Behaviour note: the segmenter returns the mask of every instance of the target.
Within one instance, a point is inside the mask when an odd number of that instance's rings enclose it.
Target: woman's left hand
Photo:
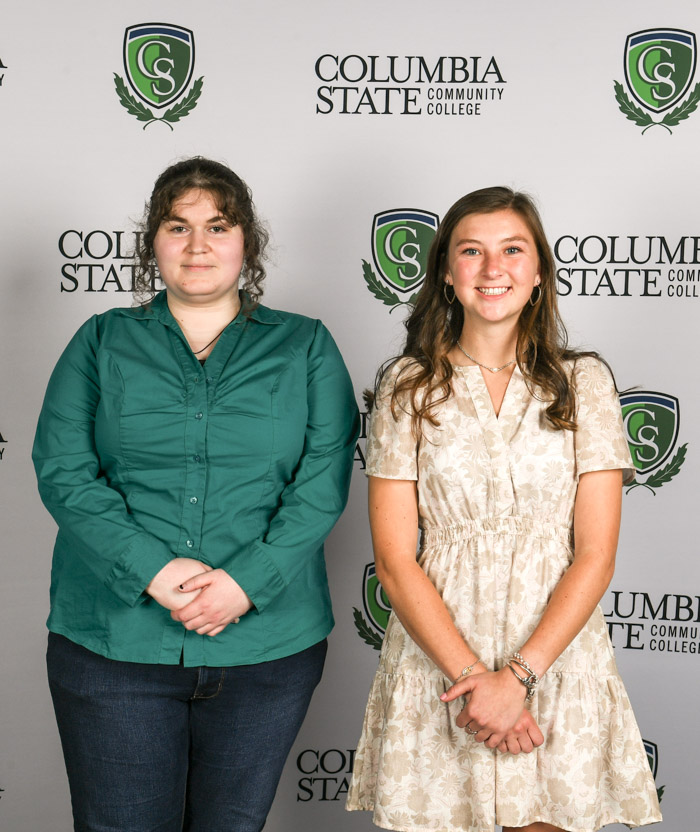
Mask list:
[[[172,611],[171,616],[174,620],[179,621],[189,630],[194,630],[199,634],[214,636],[222,632],[225,627],[248,612],[253,606],[252,601],[236,581],[225,571],[219,568],[196,576],[186,581],[178,588],[184,593],[199,589],[201,593],[190,603],[181,609]]]
[[[497,672],[489,671],[471,675],[451,686],[440,698],[447,702],[464,695],[467,699],[467,703],[456,720],[456,726],[478,731],[473,736],[477,742],[482,742],[490,748],[496,748],[515,725],[523,710],[523,705],[527,691],[506,666]]]

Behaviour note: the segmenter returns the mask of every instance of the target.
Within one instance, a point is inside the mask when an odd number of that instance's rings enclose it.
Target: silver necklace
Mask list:
[[[477,365],[483,368],[488,370],[492,373],[497,373],[516,362],[516,358],[499,367],[490,367],[480,362],[467,353],[467,352],[462,346],[459,340],[456,343],[457,347],[461,350],[464,355]]]

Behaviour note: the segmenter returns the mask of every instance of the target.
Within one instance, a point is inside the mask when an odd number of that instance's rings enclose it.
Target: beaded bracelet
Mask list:
[[[455,680],[454,684],[460,681],[470,675],[473,669],[477,664],[483,663],[478,657],[475,662],[472,664],[463,668],[459,675]]]
[[[537,685],[540,680],[538,676],[532,669],[528,662],[522,656],[519,652],[515,652],[509,660],[507,665],[511,671],[516,677],[527,689],[527,693],[526,700],[531,701],[534,697]],[[527,674],[527,676],[522,676],[517,672],[513,666],[514,664]]]

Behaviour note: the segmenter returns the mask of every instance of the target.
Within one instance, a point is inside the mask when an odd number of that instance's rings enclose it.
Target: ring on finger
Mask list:
[[[476,735],[479,731],[479,729],[475,730],[470,729],[469,726],[471,724],[471,720],[469,721],[465,727],[465,730],[471,735]]]

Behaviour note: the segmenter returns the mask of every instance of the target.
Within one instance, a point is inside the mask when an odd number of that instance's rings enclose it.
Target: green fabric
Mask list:
[[[219,666],[257,663],[293,654],[324,638],[333,626],[322,544],[345,506],[359,421],[351,382],[335,343],[321,322],[259,306],[248,319],[242,313],[227,327],[203,367],[191,352],[161,292],[147,308],[115,309],[89,319],[71,340],[51,376],[39,421],[33,453],[41,498],[59,526],[52,567],[50,629],[99,654],[123,661],[172,664]],[[188,556],[226,570],[250,596],[256,608],[213,638],[189,632],[143,591],[154,575],[175,556]]]

